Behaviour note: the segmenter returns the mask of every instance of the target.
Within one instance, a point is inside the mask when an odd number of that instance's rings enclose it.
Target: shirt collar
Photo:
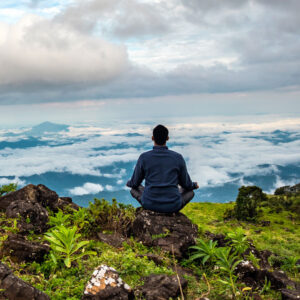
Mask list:
[[[166,146],[153,146],[153,150],[167,149],[169,148]]]

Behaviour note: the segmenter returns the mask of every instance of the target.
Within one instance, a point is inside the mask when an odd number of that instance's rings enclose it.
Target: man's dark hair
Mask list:
[[[164,145],[167,140],[169,131],[168,130],[165,126],[161,125],[157,125],[153,130],[153,135],[155,143],[159,145]]]

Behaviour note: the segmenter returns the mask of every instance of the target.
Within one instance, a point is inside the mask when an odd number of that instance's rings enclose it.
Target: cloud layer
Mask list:
[[[0,73],[0,87],[21,86],[41,89],[46,86],[73,84],[85,82],[102,82],[114,78],[124,70],[127,63],[127,58],[125,48],[114,45],[98,38],[85,35],[63,24],[56,23],[50,20],[35,16],[27,16],[14,25],[0,25],[0,62],[1,66]]]
[[[228,93],[240,91],[253,91],[295,87],[299,91],[300,73],[299,3],[295,0],[279,1],[251,0],[242,1],[232,0],[219,1],[173,0],[168,1],[110,0],[75,0],[64,3],[49,1],[47,6],[41,1],[32,1],[30,6],[25,8],[21,4],[5,9],[11,12],[12,20],[8,21],[0,16],[0,63],[2,67],[0,71],[0,104],[83,100],[84,99],[98,99],[148,97],[171,95],[214,93]]]
[[[186,160],[191,177],[203,188],[219,186],[229,182],[236,182],[241,185],[246,183],[252,176],[266,176],[270,174],[280,174],[279,166],[299,165],[300,134],[299,136],[300,119],[292,119],[266,123],[187,123],[170,125],[170,148],[182,153]],[[82,176],[91,175],[99,178],[99,184],[87,182],[80,186],[74,187],[70,192],[74,195],[94,194],[103,191],[111,191],[120,188],[130,177],[135,163],[141,152],[151,149],[152,145],[150,138],[151,132],[147,125],[129,125],[120,130],[114,128],[80,127],[70,127],[70,131],[61,133],[60,135],[42,138],[50,145],[27,148],[12,149],[8,147],[0,150],[0,169],[3,183],[7,183],[9,177],[20,177],[24,178],[36,174],[43,174],[50,172],[77,174]],[[276,185],[283,183],[282,179],[278,176]],[[109,180],[108,184],[101,184],[101,180]],[[58,143],[53,143],[54,138]],[[274,131],[279,129],[283,131]],[[24,139],[21,134],[20,138]]]

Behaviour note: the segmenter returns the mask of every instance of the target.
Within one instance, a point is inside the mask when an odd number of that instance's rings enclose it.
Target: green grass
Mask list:
[[[174,262],[171,256],[164,253],[158,248],[148,248],[130,238],[129,243],[123,243],[122,247],[117,249],[98,241],[93,241],[87,250],[97,251],[97,255],[82,260],[80,264],[76,263],[69,269],[59,265],[55,270],[50,259],[42,264],[35,263],[19,264],[12,262],[7,256],[1,259],[10,267],[16,275],[49,295],[51,299],[73,299],[80,299],[84,288],[94,269],[101,264],[106,264],[117,269],[124,281],[134,288],[143,283],[141,277],[153,274],[175,274],[172,269]],[[234,203],[190,203],[181,211],[199,227],[199,237],[205,240],[205,230],[216,234],[232,232],[238,227],[242,227],[247,236],[259,250],[270,250],[281,258],[300,257],[300,221],[293,212],[284,210],[278,213],[272,212],[266,207],[262,208],[257,223],[252,223],[233,220],[224,221],[223,216],[226,209],[233,208]],[[209,291],[208,299],[230,299],[223,295],[224,287],[219,281],[220,276],[218,272],[196,263],[184,261],[181,265],[190,267],[199,277],[187,276],[188,282],[187,300],[199,298]],[[0,213],[0,244],[7,234],[15,231],[13,220],[6,218],[4,213]],[[140,256],[148,253],[153,253],[163,257],[163,264],[159,267],[152,261],[145,257]],[[269,291],[260,297],[264,299],[280,299],[280,292]],[[29,240],[40,241],[44,236],[31,233],[27,238]],[[288,272],[289,276],[295,280],[300,281],[300,272]],[[260,221],[271,221],[270,226],[264,227],[260,226]],[[82,232],[82,239],[87,239],[88,233]]]
[[[233,207],[234,203],[191,203],[185,207],[182,212],[190,218],[192,222],[198,225],[200,236],[204,236],[205,231],[209,231],[216,234],[221,233],[225,234],[233,230],[237,227],[242,227],[244,230],[248,238],[252,240],[257,249],[262,250],[269,250],[283,258],[294,257],[300,258],[300,221],[295,214],[289,211],[283,211],[278,213],[270,212],[270,209],[265,207],[261,209],[260,216],[257,223],[252,223],[240,221],[235,219],[224,221],[222,217],[226,209]],[[271,221],[270,226],[260,226],[260,221]],[[298,276],[297,280],[300,280],[300,276]]]

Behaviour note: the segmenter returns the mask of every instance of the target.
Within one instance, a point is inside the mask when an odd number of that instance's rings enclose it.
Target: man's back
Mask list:
[[[187,190],[191,190],[195,188],[195,183],[192,182],[187,172],[185,162],[182,155],[174,151],[169,150],[167,146],[154,146],[152,150],[141,154],[136,165],[132,178],[127,183],[128,187],[136,188],[140,185],[143,179],[145,179],[145,189],[141,200],[143,208],[161,212],[172,212],[179,211],[182,207],[182,199],[178,188],[178,184]]]

